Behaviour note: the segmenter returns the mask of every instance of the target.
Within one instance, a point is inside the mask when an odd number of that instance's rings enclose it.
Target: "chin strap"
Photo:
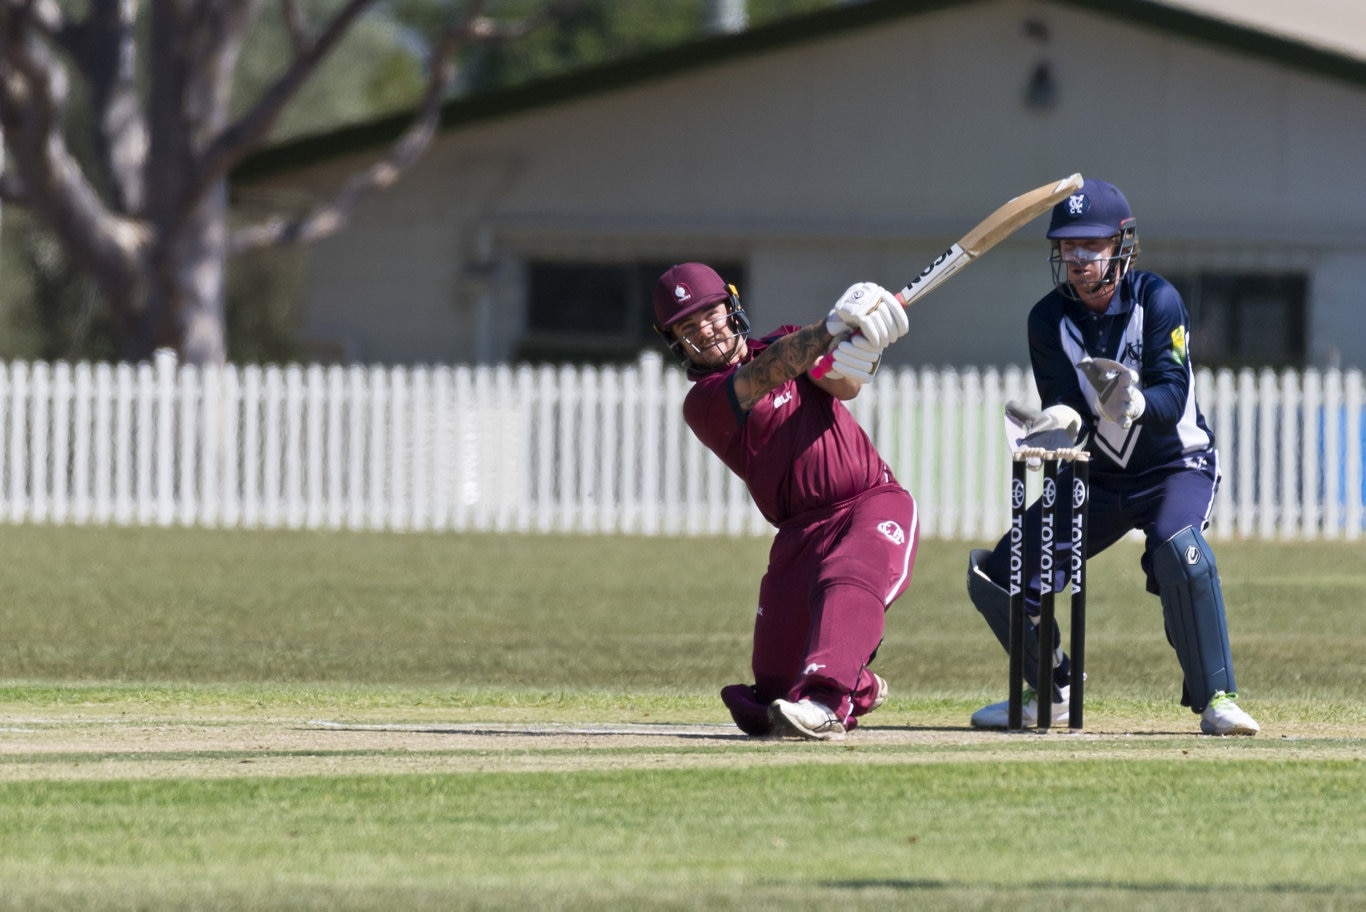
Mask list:
[[[1119,278],[1119,272],[1121,260],[1120,256],[1111,256],[1106,272],[1102,278],[1088,290],[1087,295],[1093,295],[1106,288],[1116,285]]]

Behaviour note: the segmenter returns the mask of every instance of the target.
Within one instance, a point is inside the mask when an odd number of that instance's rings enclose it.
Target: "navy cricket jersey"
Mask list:
[[[862,427],[840,401],[813,383],[805,373],[770,391],[747,413],[740,409],[732,384],[738,364],[720,372],[688,374],[694,382],[683,403],[684,419],[697,437],[743,480],[763,516],[776,526],[807,512],[830,507],[880,485],[894,483],[894,479]],[[749,341],[749,361],[776,339],[801,328],[787,324],[766,337]]]
[[[1190,356],[1189,316],[1178,291],[1166,280],[1153,272],[1131,271],[1123,277],[1106,313],[1096,314],[1055,290],[1032,307],[1027,324],[1031,363],[1043,407],[1064,403],[1081,414],[1088,427],[1094,472],[1136,474],[1149,469],[1180,464],[1198,465],[1201,456],[1213,459],[1214,437],[1196,403]],[[1117,360],[1138,373],[1146,407],[1139,419],[1128,429],[1099,416],[1096,392],[1076,366],[1086,355]]]

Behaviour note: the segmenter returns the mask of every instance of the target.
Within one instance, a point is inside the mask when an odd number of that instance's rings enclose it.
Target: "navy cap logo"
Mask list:
[[[1083,193],[1077,193],[1069,197],[1066,202],[1067,210],[1067,214],[1072,217],[1079,217],[1086,214],[1089,210],[1091,206],[1089,197]]]

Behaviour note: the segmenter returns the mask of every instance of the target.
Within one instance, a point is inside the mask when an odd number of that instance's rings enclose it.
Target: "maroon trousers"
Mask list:
[[[771,548],[769,565],[761,583],[754,632],[752,666],[756,679],[754,695],[761,708],[776,699],[812,699],[831,708],[850,729],[856,725],[854,718],[868,711],[877,695],[876,681],[867,666],[883,637],[886,609],[909,585],[918,544],[919,528],[915,502],[907,490],[892,483],[875,488],[830,510],[806,515],[779,528]]]

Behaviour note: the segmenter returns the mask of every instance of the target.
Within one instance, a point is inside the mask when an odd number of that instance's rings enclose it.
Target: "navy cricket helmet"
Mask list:
[[[1054,243],[1051,258],[1054,284],[1067,296],[1075,298],[1076,294],[1066,276],[1066,268],[1059,253],[1059,240],[1069,240],[1111,238],[1115,239],[1115,248],[1109,258],[1109,266],[1101,285],[1115,284],[1129,270],[1139,250],[1136,222],[1127,199],[1117,187],[1103,180],[1086,178],[1081,189],[1053,207],[1047,237]]]

